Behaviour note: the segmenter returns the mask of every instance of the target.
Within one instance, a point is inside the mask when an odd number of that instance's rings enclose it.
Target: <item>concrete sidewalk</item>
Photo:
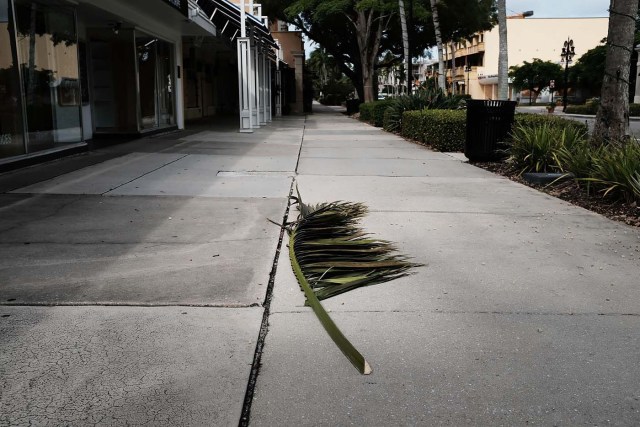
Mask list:
[[[373,366],[373,375],[360,376],[330,340],[304,302],[284,251],[277,263],[266,338],[249,419],[254,425],[549,425],[600,424],[635,425],[640,424],[640,232],[462,162],[452,156],[434,152],[315,104],[313,116],[281,119],[249,136],[232,128],[210,129],[151,138],[0,176],[0,316],[0,425],[87,425],[238,425],[281,233],[265,219],[281,220],[293,182],[307,202],[345,200],[365,202],[372,210],[363,223],[367,230],[397,243],[401,251],[428,265],[412,276],[339,296],[324,303],[337,323]]]

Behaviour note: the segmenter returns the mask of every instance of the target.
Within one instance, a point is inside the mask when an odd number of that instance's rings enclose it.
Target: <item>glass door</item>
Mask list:
[[[138,32],[136,34],[136,51],[138,67],[138,84],[139,90],[140,130],[155,128],[159,126],[158,97],[157,86],[158,88],[157,71],[158,66],[157,49],[158,39]]]

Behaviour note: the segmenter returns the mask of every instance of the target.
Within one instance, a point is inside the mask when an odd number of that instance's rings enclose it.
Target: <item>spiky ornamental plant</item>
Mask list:
[[[359,372],[366,375],[372,372],[371,367],[360,353],[342,333],[329,316],[320,301],[360,287],[382,283],[411,274],[410,269],[423,265],[411,262],[406,256],[395,254],[396,248],[389,242],[371,237],[356,225],[367,212],[367,208],[361,203],[337,202],[321,204],[313,206],[304,204],[299,195],[291,199],[298,204],[299,214],[297,220],[286,225],[289,235],[289,253],[293,270],[306,299],[305,305],[310,306],[331,338]]]

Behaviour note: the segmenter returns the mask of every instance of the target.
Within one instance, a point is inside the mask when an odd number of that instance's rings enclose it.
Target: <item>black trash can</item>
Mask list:
[[[465,156],[471,161],[490,161],[499,160],[502,156],[498,151],[498,143],[505,141],[510,133],[514,118],[516,103],[515,101],[481,100],[467,100],[467,115],[465,149]]]
[[[352,115],[359,112],[359,106],[362,102],[358,99],[348,99],[346,102],[347,113],[348,115]]]

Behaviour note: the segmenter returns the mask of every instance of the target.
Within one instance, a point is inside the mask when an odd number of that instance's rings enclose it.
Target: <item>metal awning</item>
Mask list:
[[[208,18],[218,29],[218,34],[227,37],[231,42],[240,36],[241,20],[241,11],[239,6],[226,0],[197,0],[196,4]],[[246,26],[248,34],[267,52],[269,58],[275,60],[275,54],[273,49],[279,49],[267,26],[260,20],[247,12],[246,17]]]

